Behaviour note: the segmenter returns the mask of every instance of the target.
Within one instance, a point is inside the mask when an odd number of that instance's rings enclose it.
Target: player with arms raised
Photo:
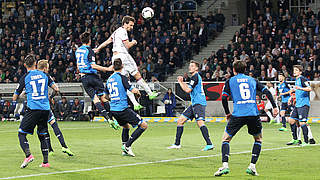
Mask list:
[[[128,31],[132,31],[134,26],[135,20],[133,17],[129,16],[124,16],[122,20],[122,26],[120,27],[115,31],[113,33],[106,41],[99,46],[98,47],[95,51],[97,53],[102,49],[108,45],[108,44],[113,43],[113,50],[112,48],[113,54],[112,61],[113,61],[118,58],[120,58],[124,67],[121,73],[123,75],[127,76],[132,75],[136,80],[138,85],[140,85],[148,94],[150,101],[158,96],[158,92],[152,92],[150,88],[143,78],[138,70],[136,63],[128,51],[130,48],[137,44],[136,40],[129,41],[128,35]],[[133,93],[129,91],[128,90],[127,94],[134,106],[134,110],[139,110],[144,107],[140,105],[136,100]]]
[[[220,176],[224,174],[228,174],[230,171],[228,166],[228,162],[230,151],[229,143],[236,134],[242,127],[242,126],[247,125],[249,134],[252,135],[255,141],[253,146],[251,162],[246,172],[252,175],[258,175],[255,165],[258,159],[261,150],[262,138],[262,127],[261,122],[256,104],[256,90],[260,91],[265,94],[266,94],[271,103],[273,107],[273,113],[275,117],[278,113],[278,110],[276,106],[275,102],[269,90],[263,85],[253,78],[244,74],[246,70],[246,63],[243,61],[235,61],[233,64],[233,71],[235,76],[225,82],[225,85],[223,91],[222,101],[223,107],[225,111],[228,122],[223,136],[222,143],[222,160],[223,166],[213,175]],[[227,97],[231,95],[233,102],[233,113],[231,114],[229,110]]]

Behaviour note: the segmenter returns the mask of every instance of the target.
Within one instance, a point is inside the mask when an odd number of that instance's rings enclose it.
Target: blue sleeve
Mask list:
[[[27,75],[25,75],[22,77],[21,78],[19,82],[19,84],[14,93],[14,94],[19,95],[20,95],[25,87],[25,76]]]
[[[231,95],[230,82],[231,81],[227,80],[224,85],[223,92],[222,91],[222,96],[227,96],[227,97]]]
[[[94,52],[91,48],[87,48],[88,50],[88,56],[87,56],[89,64],[95,64],[95,56]]]
[[[121,75],[122,83],[125,89],[130,91],[134,88],[133,87],[126,76]]]
[[[49,74],[45,73],[48,79],[48,86],[50,87],[54,84],[55,84],[54,80],[52,78]]]
[[[198,76],[199,75],[195,75],[193,76],[192,76],[188,85],[189,88],[193,90],[195,88],[199,81]]]

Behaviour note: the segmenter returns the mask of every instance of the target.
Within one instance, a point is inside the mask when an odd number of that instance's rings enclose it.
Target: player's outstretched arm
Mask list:
[[[279,110],[278,109],[273,96],[269,90],[263,85],[257,81],[257,90],[258,90],[265,94],[271,103],[273,108],[273,115],[275,116],[277,115]]]
[[[177,79],[179,84],[183,91],[185,91],[187,93],[191,93],[192,89],[188,87],[188,85],[184,82],[183,81],[183,77],[182,76],[178,76]]]
[[[228,104],[228,98],[231,93],[230,87],[229,85],[229,81],[228,79],[225,83],[222,94],[222,104],[228,121],[229,118],[230,120],[231,115]]]
[[[91,64],[91,66],[92,68],[97,70],[100,71],[106,72],[109,71],[113,71],[113,66],[105,67],[95,64]]]
[[[12,99],[14,100],[12,101],[16,101],[19,97],[23,91],[23,90],[25,87],[25,76],[27,75],[25,75],[20,79],[19,84],[15,91]]]
[[[92,50],[94,50],[94,54],[95,53],[101,52],[99,51],[104,48],[111,43],[112,43],[112,37],[110,36],[107,40],[100,45],[99,44],[98,48]]]

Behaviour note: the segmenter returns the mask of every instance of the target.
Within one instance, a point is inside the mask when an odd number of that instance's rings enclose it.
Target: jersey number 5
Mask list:
[[[240,83],[239,86],[241,98],[245,100],[250,98],[251,97],[250,93],[249,84],[247,83]]]
[[[112,82],[114,83],[108,83],[108,87],[110,94],[111,99],[113,97],[115,97],[119,95],[119,93],[117,85],[119,83],[116,82]]]

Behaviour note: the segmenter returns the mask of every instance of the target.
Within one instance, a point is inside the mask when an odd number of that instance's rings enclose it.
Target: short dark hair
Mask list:
[[[303,67],[300,65],[294,65],[293,68],[297,68],[301,73],[303,71]]]
[[[30,54],[26,56],[24,60],[24,64],[29,68],[30,68],[35,64],[36,60],[35,56]]]
[[[122,62],[120,58],[116,58],[118,59],[115,59],[113,63],[113,67],[115,71],[118,71],[122,69]]]
[[[235,72],[240,73],[245,73],[246,69],[246,65],[247,66],[245,61],[238,60],[233,63],[233,67],[235,71]]]
[[[131,21],[134,22],[135,22],[135,18],[130,16],[124,16],[122,20],[122,25],[127,24]]]
[[[281,72],[277,75],[285,76],[284,73]]]
[[[85,32],[80,35],[80,40],[82,44],[88,44],[91,38],[91,34],[89,32]]]
[[[193,63],[198,67],[199,70],[200,66],[200,63],[194,60],[192,60],[191,59],[190,64]]]

